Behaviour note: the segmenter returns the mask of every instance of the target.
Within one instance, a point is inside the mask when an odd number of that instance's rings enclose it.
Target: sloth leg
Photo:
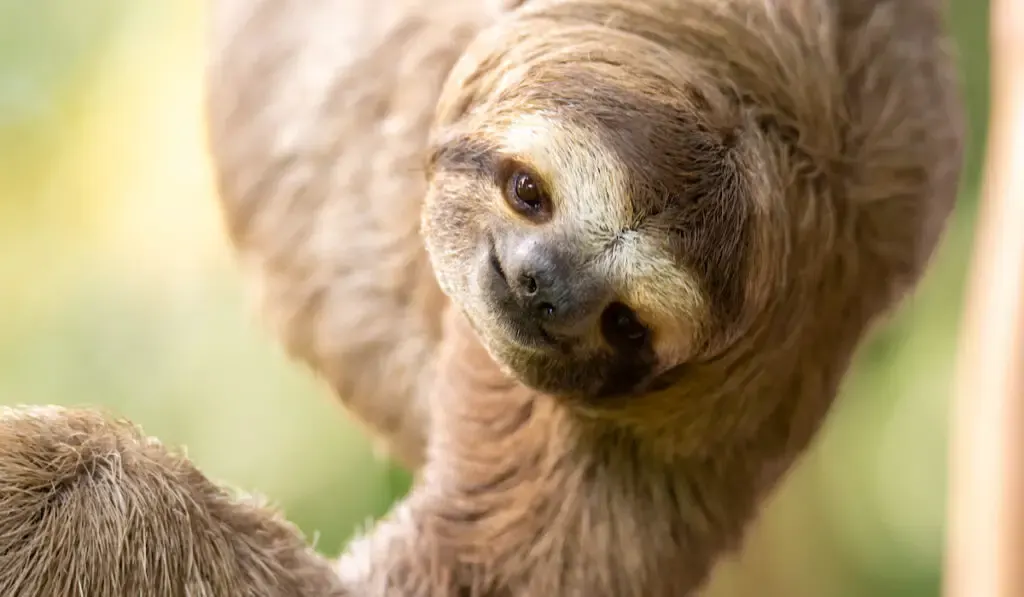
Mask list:
[[[330,564],[307,545],[295,528],[250,497],[235,495],[207,479],[184,457],[171,452],[127,422],[114,420],[93,411],[43,407],[0,409],[0,595],[12,597],[121,596],[189,597],[288,595],[298,597],[326,597],[343,595]]]

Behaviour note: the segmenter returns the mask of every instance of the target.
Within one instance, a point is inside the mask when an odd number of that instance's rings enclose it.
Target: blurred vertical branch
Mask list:
[[[952,423],[951,476],[946,588],[946,597],[1019,597],[1024,595],[1024,571],[1020,554],[1024,546],[1024,339],[1024,197],[1024,65],[1024,4],[1018,0],[994,0],[991,9],[990,36],[992,79],[990,129],[978,226],[963,329],[960,344]]]

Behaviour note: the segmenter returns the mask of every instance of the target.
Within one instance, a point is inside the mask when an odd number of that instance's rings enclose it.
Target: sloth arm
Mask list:
[[[94,411],[51,407],[0,408],[0,594],[6,597],[69,596],[73,595],[106,596],[197,597],[283,595],[298,597],[340,597],[343,593],[331,563],[313,551],[295,527],[254,499],[238,495],[208,480],[184,457],[143,436],[135,426]]]
[[[503,8],[503,2],[482,3],[453,0],[310,0],[296,4],[283,0],[215,0],[212,7],[206,103],[211,156],[227,233],[249,280],[255,284],[261,312],[290,355],[308,365],[327,381],[350,413],[368,427],[399,461],[415,469],[422,461],[427,427],[425,394],[431,385],[436,347],[441,338],[439,315],[447,302],[437,286],[419,234],[420,209],[426,188],[423,156],[438,97],[447,74],[472,37]]]

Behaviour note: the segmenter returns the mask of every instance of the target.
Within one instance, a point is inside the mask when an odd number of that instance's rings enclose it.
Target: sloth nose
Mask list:
[[[587,332],[597,320],[596,316],[607,301],[598,285],[573,267],[560,246],[534,240],[525,240],[512,247],[505,264],[508,284],[519,305],[524,309],[525,315],[536,322],[547,332],[557,336],[566,337],[580,336]]]

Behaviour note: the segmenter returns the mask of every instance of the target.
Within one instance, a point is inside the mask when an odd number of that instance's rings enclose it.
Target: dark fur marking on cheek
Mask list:
[[[597,353],[566,355],[556,358],[534,354],[514,366],[526,372],[527,384],[536,389],[555,395],[564,395],[582,399],[599,401],[609,398],[629,396],[643,390],[644,383],[649,379],[657,364],[657,358],[651,346],[618,353],[605,350]]]
[[[641,361],[626,361],[610,369],[603,383],[599,389],[597,397],[602,398],[625,395],[631,393],[649,374],[652,368],[650,364],[646,364]]]
[[[627,353],[621,352],[610,355],[605,362],[603,367],[605,374],[603,381],[597,393],[597,398],[604,398],[631,394],[639,389],[640,384],[649,378],[657,362],[657,358],[649,344],[638,351]]]

